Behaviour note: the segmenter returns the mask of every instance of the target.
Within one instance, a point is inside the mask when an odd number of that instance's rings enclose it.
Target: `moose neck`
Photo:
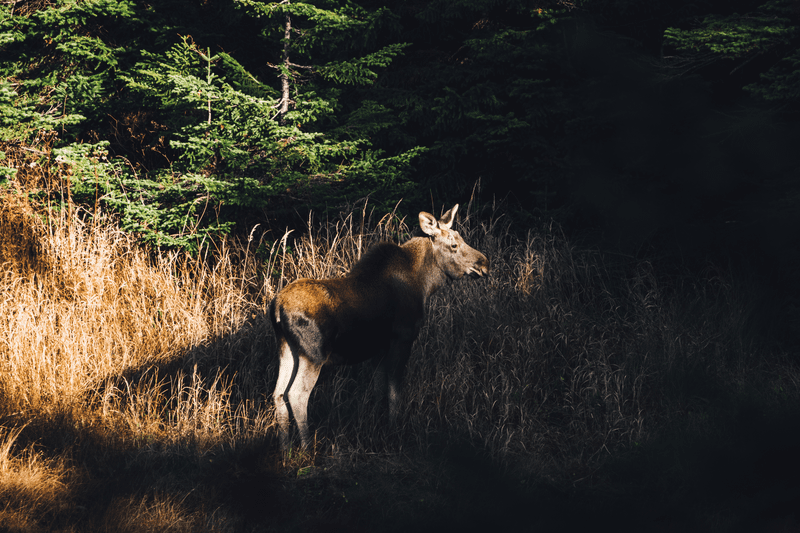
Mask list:
[[[403,244],[401,247],[411,252],[413,260],[413,269],[416,285],[422,290],[425,302],[427,302],[428,298],[439,289],[446,284],[448,277],[440,267],[436,259],[431,239],[427,237],[415,237]]]

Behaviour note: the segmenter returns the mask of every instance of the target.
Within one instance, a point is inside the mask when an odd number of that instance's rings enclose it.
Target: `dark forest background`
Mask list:
[[[793,264],[798,258],[797,228],[798,21],[800,6],[796,1],[509,1],[378,2],[262,3],[252,1],[54,2],[29,0],[5,3],[2,8],[2,134],[5,182],[45,197],[61,179],[75,201],[119,213],[124,228],[159,246],[197,247],[202,236],[267,225],[282,229],[305,221],[308,210],[345,211],[367,196],[374,208],[388,213],[402,198],[409,213],[472,198],[484,204],[501,201],[522,228],[538,218],[555,218],[572,231],[631,254],[653,247],[684,258],[738,248],[746,257]]]

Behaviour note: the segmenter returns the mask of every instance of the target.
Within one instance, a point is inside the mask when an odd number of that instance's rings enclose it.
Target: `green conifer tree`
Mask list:
[[[406,45],[398,43],[379,44],[377,37],[395,18],[387,8],[368,11],[351,2],[323,2],[325,10],[310,3],[204,2],[193,11],[169,1],[148,7],[128,0],[60,0],[33,12],[13,13],[13,5],[1,6],[0,31],[2,139],[19,141],[27,133],[44,128],[58,131],[58,140],[48,162],[69,169],[73,200],[106,206],[119,213],[124,227],[154,244],[193,247],[207,235],[229,230],[236,220],[262,218],[283,208],[336,206],[369,195],[390,205],[410,187],[407,168],[420,149],[414,147],[388,155],[372,148],[369,133],[386,127],[384,108],[352,96],[353,86],[369,86]],[[129,160],[121,147],[133,144],[140,154],[159,153],[160,158]],[[131,126],[134,117],[145,126]]]

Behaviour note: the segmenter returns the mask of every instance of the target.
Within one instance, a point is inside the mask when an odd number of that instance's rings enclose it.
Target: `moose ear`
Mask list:
[[[446,229],[450,229],[454,221],[457,210],[458,210],[459,204],[455,204],[453,208],[443,215],[439,220],[439,227]]]
[[[438,226],[438,223],[434,216],[426,212],[419,212],[419,221],[421,229],[425,234],[433,236],[438,236],[441,232]]]

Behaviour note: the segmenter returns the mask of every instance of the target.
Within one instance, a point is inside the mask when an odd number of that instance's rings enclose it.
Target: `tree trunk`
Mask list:
[[[285,125],[285,116],[289,109],[290,93],[289,77],[288,73],[290,66],[289,56],[290,54],[291,20],[290,15],[286,14],[283,56],[283,66],[284,70],[280,77],[281,81],[282,97],[280,104],[279,115],[279,122],[282,126]]]

